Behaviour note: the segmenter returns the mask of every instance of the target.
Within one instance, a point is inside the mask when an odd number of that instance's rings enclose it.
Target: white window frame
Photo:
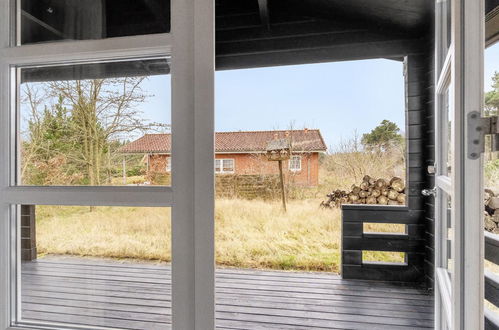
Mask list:
[[[475,329],[480,330],[484,329],[484,281],[483,266],[484,248],[482,171],[483,167],[483,159],[472,159],[468,157],[467,115],[472,111],[480,111],[483,107],[483,62],[484,40],[484,0],[436,0],[435,104],[435,150],[437,167],[435,182],[437,191],[435,211],[435,329],[447,329],[458,330]],[[454,152],[451,164],[452,172],[448,176],[446,169],[446,150],[444,146],[449,141],[442,135],[443,127],[447,124],[443,110],[444,104],[442,95],[449,89],[449,102],[453,112],[450,149]],[[453,275],[449,277],[446,270],[447,246],[447,228],[443,220],[448,209],[443,197],[443,191],[451,197],[451,214],[453,234],[450,253],[453,261]],[[447,33],[443,10],[445,1],[451,2],[451,44],[448,51],[442,41]]]
[[[166,155],[166,159],[165,162],[166,162],[165,166],[165,170],[167,173],[171,173],[171,155]]]
[[[215,159],[215,173],[218,174],[234,174],[235,172],[235,159],[231,158],[219,158]],[[229,171],[225,171],[224,168],[224,164],[223,166],[224,161],[232,161],[233,165],[232,168],[233,169]],[[216,162],[219,161],[220,163],[220,169],[218,172],[217,169]]]
[[[214,179],[213,166],[214,147],[214,1],[198,0],[171,0],[171,33],[113,38],[97,40],[67,41],[15,46],[12,30],[15,26],[13,6],[16,1],[0,0],[0,151],[0,207],[0,330],[25,328],[12,326],[16,307],[16,296],[11,289],[15,287],[17,272],[13,259],[19,254],[10,241],[13,236],[15,204],[114,206],[141,206],[172,207],[172,307],[173,329],[192,330],[215,329],[214,270]],[[23,187],[14,185],[15,153],[12,147],[17,133],[11,130],[13,117],[11,102],[16,100],[12,93],[15,86],[11,84],[14,66],[128,59],[171,55],[172,71],[172,129],[173,137],[172,156],[172,187],[143,186],[139,187]]]
[[[302,156],[300,155],[291,155],[291,156],[288,162],[289,164],[289,170],[293,172],[298,172],[302,170]],[[298,163],[299,167],[297,168],[293,167],[293,158],[298,158]]]

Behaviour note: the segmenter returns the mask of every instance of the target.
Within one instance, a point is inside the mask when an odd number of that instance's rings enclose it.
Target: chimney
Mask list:
[[[305,133],[308,133],[308,128],[305,127],[304,130]]]

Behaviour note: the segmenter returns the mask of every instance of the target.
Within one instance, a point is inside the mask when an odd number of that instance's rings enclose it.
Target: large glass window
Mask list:
[[[118,185],[169,185],[171,180],[168,167],[171,150],[171,107],[170,66],[168,58],[38,67],[22,67],[18,69],[18,151],[18,184],[46,186],[69,185],[113,186]]]
[[[26,44],[53,41],[95,39],[161,33],[166,33],[170,31],[170,0],[87,0],[83,1],[77,0],[22,0],[18,9],[18,16],[20,29],[18,33],[18,43]]]

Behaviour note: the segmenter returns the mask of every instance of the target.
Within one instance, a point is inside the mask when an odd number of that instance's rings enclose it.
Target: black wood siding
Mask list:
[[[424,138],[423,142],[424,148],[423,153],[423,157],[425,161],[424,167],[435,165],[435,140],[434,136],[435,130],[434,126],[435,122],[434,81],[434,41],[430,38],[427,48],[428,50],[424,58],[426,65],[426,71],[425,80],[426,92],[427,97],[424,102],[426,107],[424,121]],[[435,255],[434,244],[434,223],[435,221],[434,198],[432,197],[423,198],[424,203],[425,217],[424,221],[425,225],[425,238],[426,242],[425,265],[425,275],[426,283],[429,288],[433,288],[434,282],[434,259]],[[427,188],[431,188],[435,186],[434,175],[428,173],[424,168],[424,176]]]
[[[422,47],[425,51],[418,55],[411,55],[407,57],[406,66],[407,133],[408,139],[408,161],[407,159],[409,194],[409,209],[414,210],[422,210],[424,215],[421,220],[421,225],[424,226],[425,248],[424,266],[425,272],[425,282],[429,287],[433,287],[434,243],[434,201],[433,197],[426,198],[421,195],[421,190],[425,188],[432,188],[434,184],[433,175],[428,174],[427,167],[434,164],[434,105],[433,50],[433,42],[430,40],[425,42],[428,47]]]

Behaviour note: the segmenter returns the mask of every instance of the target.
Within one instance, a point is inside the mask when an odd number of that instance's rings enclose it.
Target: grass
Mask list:
[[[272,202],[222,199],[216,201],[216,262],[221,265],[239,267],[305,270],[339,271],[340,259],[340,215],[338,210],[325,210],[318,207],[320,201],[312,200],[290,201],[288,207],[288,212],[284,213],[279,202]]]
[[[215,222],[216,261],[218,265],[230,267],[339,272],[341,263],[340,257],[341,241],[341,214],[339,209],[320,209],[319,204],[332,189],[347,189],[353,184],[359,184],[364,174],[387,178],[394,175],[403,176],[403,163],[399,153],[386,154],[349,152],[347,146],[335,154],[321,158],[319,187],[296,187],[288,190],[288,213],[283,212],[279,201],[231,199],[217,199]],[[115,258],[124,258],[170,262],[171,258],[171,221],[170,208],[97,207],[37,206],[37,243],[39,253]],[[365,255],[365,261],[379,261],[404,262],[401,254],[372,251]],[[399,225],[370,223],[364,226],[364,232],[400,232],[406,230]],[[144,182],[144,176],[127,177],[127,184]],[[115,184],[123,184],[117,178]]]
[[[149,260],[170,261],[171,257],[170,241],[171,233],[170,208],[99,207],[91,209],[87,207],[59,206],[37,206],[37,242],[38,252],[42,254],[60,254],[120,258],[132,258]]]
[[[138,175],[140,176],[127,176],[126,179],[126,184],[132,185],[133,184],[142,184],[148,180],[142,175]],[[116,178],[112,178],[111,183],[113,185],[123,185],[123,178],[121,177],[114,177]]]
[[[319,209],[319,200],[295,200],[289,202],[287,214],[282,211],[280,202],[271,202],[259,200],[220,199],[216,200],[216,260],[218,265],[231,267],[339,272],[340,266],[341,227],[339,210]],[[83,256],[142,259],[140,260],[171,261],[171,217],[169,208],[103,207],[97,207],[37,206],[37,242],[39,254],[61,254]],[[373,224],[365,230],[376,231],[397,232],[401,229],[394,225],[383,225]],[[403,261],[395,254],[374,254],[375,258],[379,258],[383,261]]]

